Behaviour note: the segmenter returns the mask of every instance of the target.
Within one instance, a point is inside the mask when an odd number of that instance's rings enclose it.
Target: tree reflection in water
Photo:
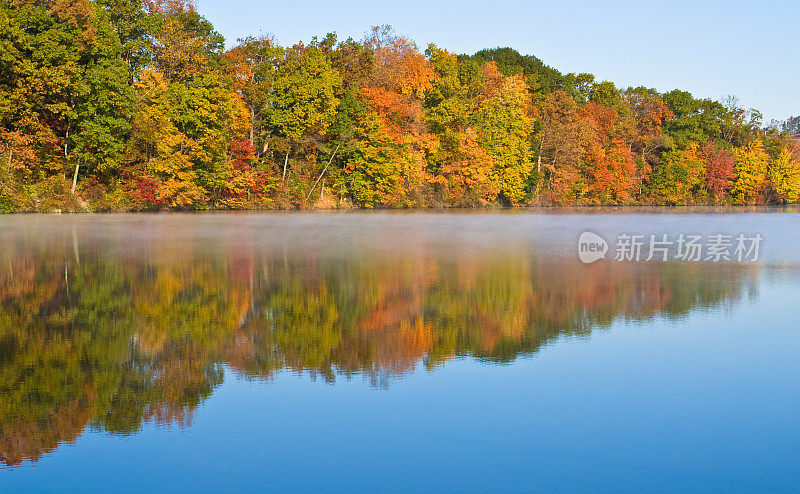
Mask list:
[[[364,375],[381,387],[421,366],[431,371],[454,356],[468,356],[504,363],[532,353],[561,335],[586,335],[619,319],[644,320],[658,316],[680,317],[695,311],[738,302],[745,294],[756,295],[759,272],[756,266],[720,264],[601,262],[587,267],[574,260],[523,249],[480,252],[475,255],[452,255],[422,247],[387,253],[365,251],[328,257],[313,249],[255,249],[251,242],[217,242],[211,247],[163,238],[90,242],[81,249],[75,239],[66,235],[43,242],[21,237],[4,240],[0,280],[0,461],[9,467],[40,458],[63,443],[76,440],[87,427],[113,434],[132,435],[146,422],[190,425],[194,409],[223,382],[224,367],[249,378],[270,379],[277,371],[288,370],[333,382],[339,377]]]

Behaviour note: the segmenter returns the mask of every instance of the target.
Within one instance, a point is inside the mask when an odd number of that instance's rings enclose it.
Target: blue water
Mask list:
[[[0,470],[0,491],[122,491],[408,491],[483,491],[492,490],[701,492],[797,491],[800,487],[800,427],[796,426],[800,410],[800,334],[796,320],[800,286],[794,257],[797,216],[767,215],[746,225],[738,218],[720,217],[721,223],[773,232],[787,231],[785,238],[768,237],[767,260],[719,286],[732,290],[711,302],[699,302],[677,316],[667,307],[651,312],[642,308],[652,297],[645,294],[613,313],[610,324],[593,323],[587,332],[564,328],[529,351],[520,338],[514,359],[483,354],[467,347],[426,368],[424,355],[406,368],[390,359],[383,365],[379,358],[353,372],[335,371],[332,383],[306,362],[295,365],[286,362],[268,376],[247,375],[227,357],[212,358],[223,366],[223,381],[193,409],[190,423],[143,421],[138,432],[114,435],[101,427],[87,426],[76,440],[60,445],[37,460]],[[446,269],[446,250],[439,252],[440,232],[425,237],[428,245],[418,251],[420,234],[407,235],[403,249],[380,244],[393,255],[371,261],[384,269],[392,263],[424,263],[421,273],[439,272],[437,281],[425,284],[423,309],[406,309],[420,297],[415,291],[417,270],[401,271],[403,313],[412,320],[419,311],[429,318],[437,303],[432,291],[457,277]],[[333,241],[300,248],[304,276],[323,280],[340,293],[355,289],[336,268],[353,271],[347,253],[337,252],[327,272],[325,259],[340,246]],[[535,270],[521,279],[526,287],[534,276],[562,296],[575,287],[557,284],[562,277],[579,279],[590,268],[572,260],[551,278]],[[641,230],[663,227],[634,217],[609,214],[595,219],[590,216],[568,218],[568,225],[589,223],[623,230],[640,221]],[[665,279],[692,277],[693,267],[671,265],[648,274],[634,265],[613,279]],[[370,270],[351,275],[371,294],[386,289]],[[469,256],[497,271],[491,252],[472,244]],[[491,297],[520,282],[514,274],[501,274]],[[566,253],[533,253],[538,266],[556,263]],[[740,267],[710,268],[701,280],[710,282]],[[514,240],[526,222],[501,216]],[[557,232],[540,241],[567,245],[571,230],[561,238]],[[505,254],[504,262],[530,262],[524,254]],[[472,216],[448,218],[469,230]],[[371,237],[355,253],[376,252]],[[277,293],[288,293],[290,281],[279,277]],[[592,302],[584,307],[588,313],[607,311]],[[295,351],[289,342],[277,350],[288,355]],[[441,322],[433,322],[432,332],[445,332]],[[335,330],[350,334],[352,328],[343,323]],[[535,332],[534,321],[526,322],[526,333]],[[703,224],[688,216],[689,229]],[[528,305],[529,296],[511,299]],[[373,333],[361,329],[367,342]]]

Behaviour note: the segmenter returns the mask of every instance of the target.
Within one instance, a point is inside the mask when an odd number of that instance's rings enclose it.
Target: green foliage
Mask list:
[[[650,175],[648,185],[649,193],[660,201],[670,204],[678,204],[683,205],[692,203],[693,198],[697,197],[703,192],[706,181],[706,165],[698,151],[698,147],[695,143],[685,150],[677,150],[664,153],[660,163]]]
[[[387,137],[382,129],[382,124],[378,115],[373,113],[364,119],[359,129],[359,135],[355,143],[354,150],[345,168],[347,189],[356,203],[369,209],[377,206],[410,207],[415,205],[405,192],[409,190],[408,183],[417,173],[417,156],[402,143],[398,143]]]
[[[326,56],[319,47],[312,46],[297,46],[287,51],[272,81],[272,92],[268,107],[264,111],[266,120],[275,133],[291,141],[299,141],[309,131],[325,132],[333,120],[339,103],[336,92],[341,83],[341,77],[331,66]]]
[[[73,151],[69,161],[78,161],[89,173],[102,177],[112,176],[117,170],[130,126],[129,120],[133,102],[133,90],[129,83],[129,74],[122,57],[122,47],[115,28],[111,23],[106,13],[96,8],[93,40],[87,47],[82,62],[82,70],[72,87],[72,108],[69,114],[73,130],[66,143]]]
[[[478,51],[471,58],[481,63],[490,62],[495,62],[499,70],[506,76],[517,75],[523,75],[531,91],[546,94],[559,90],[564,90],[573,95],[579,94],[570,78],[563,75],[557,70],[544,64],[541,60],[532,55],[522,55],[514,49],[506,47]]]
[[[696,99],[689,93],[685,91],[674,90],[663,95],[663,100],[669,110],[674,114],[674,118],[666,122],[664,128],[665,134],[671,138],[677,148],[686,148],[691,142],[700,143],[710,140],[722,138],[723,122],[726,110],[721,103],[705,99],[700,100]]]

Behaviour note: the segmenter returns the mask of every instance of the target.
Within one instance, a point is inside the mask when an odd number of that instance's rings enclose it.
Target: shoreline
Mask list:
[[[24,211],[5,213],[0,213],[0,217],[63,215],[101,216],[178,214],[187,215],[222,214],[274,214],[297,213],[334,213],[349,214],[370,213],[411,214],[474,214],[497,213],[638,213],[645,212],[665,214],[747,214],[770,213],[800,214],[800,204],[788,204],[786,205],[759,205],[755,206],[731,205],[683,205],[679,206],[659,205],[611,205],[583,206],[536,206],[461,208],[433,207],[407,208],[294,208],[272,209],[204,209],[200,210],[180,209],[113,211]]]

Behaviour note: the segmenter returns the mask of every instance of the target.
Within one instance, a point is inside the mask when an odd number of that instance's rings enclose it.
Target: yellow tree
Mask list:
[[[450,160],[442,164],[440,171],[442,177],[448,187],[447,203],[459,207],[465,207],[485,204],[497,195],[491,180],[492,174],[492,159],[480,145],[476,133],[472,128],[468,128],[455,134],[456,142],[448,156]]]
[[[649,177],[649,190],[655,200],[672,204],[686,204],[692,202],[693,197],[706,189],[706,162],[703,157],[697,143],[692,142],[684,149],[672,151],[664,154],[659,164]]]
[[[493,165],[492,176],[499,193],[511,204],[521,203],[525,198],[529,178],[534,167],[529,137],[534,122],[530,114],[530,98],[524,79],[520,76],[512,76],[503,79],[499,86],[482,103],[475,115],[475,126],[479,136],[479,142],[491,158]]]
[[[132,132],[128,151],[129,159],[143,164],[144,172],[134,179],[133,201],[145,207],[164,206],[183,208],[198,204],[204,200],[207,191],[196,184],[197,174],[193,168],[191,153],[198,151],[197,143],[185,136],[174,124],[175,116],[168,92],[168,86],[162,75],[155,71],[144,71],[136,85],[137,103],[132,126]],[[152,194],[140,198],[136,195],[152,189]]]
[[[783,147],[778,155],[769,165],[768,176],[769,182],[777,200],[781,202],[797,202],[800,197],[800,164],[795,158],[788,148]]]
[[[756,139],[745,146],[734,150],[734,155],[737,177],[733,189],[733,195],[738,204],[758,204],[762,199],[762,193],[767,183],[767,174],[769,157],[761,140]]]
[[[439,139],[436,151],[428,159],[428,169],[432,175],[431,182],[440,186],[442,198],[447,205],[466,207],[482,205],[493,200],[497,194],[492,183],[492,160],[479,143],[479,136],[469,122],[480,100],[474,94],[481,85],[485,91],[487,84],[486,73],[476,70],[477,64],[460,64],[456,56],[431,44],[426,53],[437,74],[433,89],[426,93],[425,107],[426,119],[431,131]],[[486,64],[487,68],[491,67],[496,71],[494,64]],[[498,78],[502,79],[502,75],[497,73]]]

